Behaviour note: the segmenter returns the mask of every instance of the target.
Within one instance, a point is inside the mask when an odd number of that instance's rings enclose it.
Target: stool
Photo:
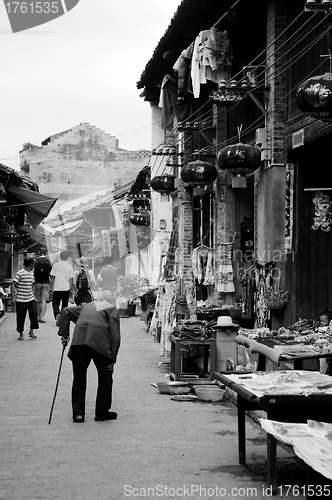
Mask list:
[[[216,343],[215,339],[210,339],[203,341],[199,340],[187,339],[181,339],[176,337],[172,335],[171,338],[170,371],[171,378],[176,381],[181,380],[181,362],[182,364],[181,346],[195,345],[197,346],[204,347],[203,370],[203,377],[208,377],[213,380],[214,375],[216,360]],[[210,369],[208,373],[208,362],[210,359]]]

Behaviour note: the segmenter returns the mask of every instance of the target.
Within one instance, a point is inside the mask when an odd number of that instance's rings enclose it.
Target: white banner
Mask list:
[[[119,252],[119,259],[125,256],[129,253],[137,253],[137,241],[136,228],[130,223],[129,218],[129,211],[128,204],[118,204],[112,206],[114,214],[117,231],[118,238]]]
[[[101,230],[101,238],[103,253],[104,256],[110,256],[112,255],[111,246],[110,231],[108,230]]]

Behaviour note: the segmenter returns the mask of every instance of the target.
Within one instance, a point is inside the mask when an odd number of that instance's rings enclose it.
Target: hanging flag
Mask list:
[[[130,253],[130,228],[128,204],[118,204],[112,206],[114,214],[117,231],[118,238],[119,254],[119,259]]]
[[[110,231],[108,230],[101,230],[101,238],[103,253],[104,256],[111,256],[112,254],[111,248]]]

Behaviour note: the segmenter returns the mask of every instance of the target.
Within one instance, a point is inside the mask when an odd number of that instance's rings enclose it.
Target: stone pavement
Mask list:
[[[248,418],[247,427],[247,465],[238,465],[236,406],[228,400],[216,403],[171,401],[169,395],[162,395],[150,384],[164,379],[169,367],[165,364],[159,365],[159,346],[145,330],[145,326],[138,316],[121,319],[122,340],[114,377],[113,409],[119,416],[116,421],[94,422],[94,403],[96,388],[96,371],[93,363],[89,369],[85,424],[74,424],[71,419],[71,364],[65,353],[51,425],[48,423],[61,356],[62,345],[48,304],[46,322],[35,332],[38,338],[34,340],[27,338],[22,342],[18,341],[15,329],[15,314],[9,312],[0,326],[0,500],[118,500],[126,498],[172,498],[219,499],[226,496],[233,499],[254,498],[261,499],[270,497],[266,482],[266,436],[257,423]],[[278,467],[282,484],[293,484],[304,480],[304,466],[288,449],[278,448]],[[288,494],[287,499],[304,497]]]

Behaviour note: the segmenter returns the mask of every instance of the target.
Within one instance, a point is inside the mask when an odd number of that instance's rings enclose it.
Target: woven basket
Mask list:
[[[284,291],[279,289],[278,287],[274,288],[275,287],[269,287],[265,293],[265,298],[267,307],[272,310],[278,309],[282,309],[287,304],[289,299],[288,295],[288,291]]]

